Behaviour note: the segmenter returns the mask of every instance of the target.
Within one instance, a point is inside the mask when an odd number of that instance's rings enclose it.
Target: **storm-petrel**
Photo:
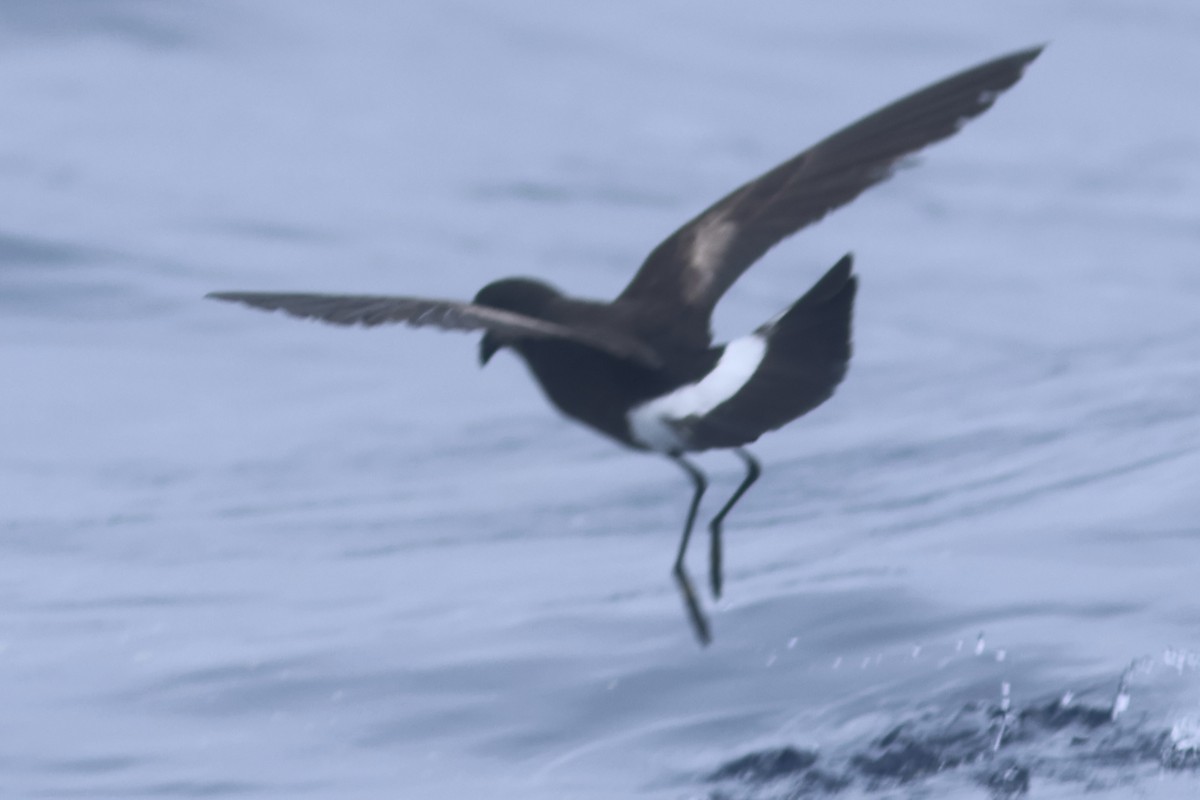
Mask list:
[[[742,273],[777,243],[890,176],[905,156],[956,133],[966,122],[989,108],[1000,93],[1014,85],[1043,48],[1035,47],[992,60],[913,93],[852,124],[727,195],[680,228],[653,250],[625,289],[611,302],[571,298],[541,280],[509,277],[486,285],[471,302],[398,296],[309,294],[266,292],[217,292],[208,296],[340,325],[404,324],[483,332],[479,353],[481,365],[506,346],[523,359],[551,402],[564,414],[633,449],[664,454],[686,471],[694,487],[673,569],[697,637],[706,644],[712,636],[683,565],[688,543],[707,480],[685,453],[729,447],[746,464],[745,478],[711,520],[710,579],[714,597],[722,588],[721,523],[761,473],[759,462],[743,447],[813,409],[830,397],[845,375],[851,354],[851,313],[857,285],[850,254],[843,257],[798,301],[750,334],[723,345],[713,345],[709,320],[717,302]]]

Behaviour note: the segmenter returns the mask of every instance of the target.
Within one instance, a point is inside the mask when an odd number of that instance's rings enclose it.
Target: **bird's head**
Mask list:
[[[489,283],[476,294],[472,303],[544,320],[547,304],[562,296],[557,289],[543,282],[528,278],[508,278]],[[488,330],[480,341],[479,357],[481,366],[485,366],[496,352],[512,342]]]

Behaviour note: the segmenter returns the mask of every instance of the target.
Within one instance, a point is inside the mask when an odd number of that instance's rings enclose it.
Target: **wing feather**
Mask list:
[[[631,337],[607,331],[602,332],[573,328],[501,309],[453,300],[397,296],[253,292],[214,292],[206,296],[212,299],[240,303],[251,307],[339,325],[372,327],[385,324],[406,324],[413,327],[432,327],[446,330],[469,331],[486,330],[506,339],[535,338],[567,340],[654,367],[661,366],[658,356],[651,348]]]
[[[1003,91],[1014,85],[1043,48],[1037,47],[1004,56],[957,74],[907,96],[859,120],[727,195],[679,229],[652,251],[619,299],[647,308],[647,313],[669,321],[687,339],[709,341],[709,318],[717,301],[742,273],[778,242],[850,201],[870,187],[887,179],[906,156],[956,133],[965,122],[986,111]]]

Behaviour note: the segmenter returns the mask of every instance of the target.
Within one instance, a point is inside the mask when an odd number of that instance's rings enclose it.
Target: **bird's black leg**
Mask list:
[[[761,465],[748,451],[737,447],[734,451],[743,461],[747,468],[746,476],[730,498],[714,517],[710,524],[711,541],[710,558],[710,580],[714,597],[720,597],[722,589],[722,523],[727,514],[761,474]]]
[[[690,580],[686,572],[684,562],[686,551],[701,499],[707,487],[707,482],[703,472],[680,455],[671,455],[672,460],[688,473],[694,487],[694,492],[689,508],[673,572],[682,593],[688,615],[696,636],[703,646],[711,642],[711,630],[707,619],[701,610]]]

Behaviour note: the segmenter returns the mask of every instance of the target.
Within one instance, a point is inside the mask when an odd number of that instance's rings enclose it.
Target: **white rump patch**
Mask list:
[[[730,341],[714,368],[696,383],[685,385],[665,395],[648,401],[631,409],[627,417],[633,439],[658,452],[677,452],[687,449],[687,442],[682,438],[678,424],[690,418],[701,417],[732,397],[748,382],[765,356],[767,343],[761,335],[756,334]]]

